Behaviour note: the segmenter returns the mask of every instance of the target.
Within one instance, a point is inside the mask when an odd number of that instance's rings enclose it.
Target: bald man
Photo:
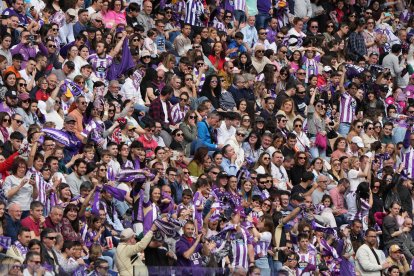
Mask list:
[[[22,212],[21,205],[18,203],[12,203],[9,205],[8,212],[5,214],[6,218],[6,226],[4,232],[4,236],[8,236],[12,238],[12,243],[15,242],[22,226],[21,223],[21,218]]]
[[[314,192],[312,194],[312,200],[313,204],[317,204],[321,202],[323,195],[325,194],[329,195],[329,193],[327,190],[327,186],[329,181],[328,177],[327,177],[323,175],[319,175],[316,182],[318,185],[318,186]]]

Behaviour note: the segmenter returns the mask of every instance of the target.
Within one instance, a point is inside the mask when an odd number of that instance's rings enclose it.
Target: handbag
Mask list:
[[[324,151],[327,147],[327,137],[321,134],[319,129],[318,128],[315,120],[314,119],[315,126],[317,130],[316,138],[314,144],[317,148],[324,149]]]

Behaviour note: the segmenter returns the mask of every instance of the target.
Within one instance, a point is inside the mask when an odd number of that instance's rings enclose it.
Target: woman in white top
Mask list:
[[[270,154],[266,152],[263,152],[256,163],[253,168],[258,174],[271,174],[271,169]]]
[[[311,144],[309,139],[306,134],[303,130],[303,122],[301,118],[296,118],[293,122],[293,132],[297,137],[297,142],[295,146],[298,148],[298,151],[308,152],[310,148]]]
[[[350,169],[348,173],[348,178],[350,182],[350,189],[351,193],[356,191],[359,184],[360,183],[364,181],[369,181],[370,175],[371,163],[371,158],[365,166],[363,171],[361,167],[361,162],[359,161],[359,157],[350,157],[349,160],[349,165]]]
[[[247,134],[244,128],[238,127],[235,134],[226,141],[226,144],[228,144],[232,146],[237,154],[237,158],[235,162],[237,166],[238,167],[242,167],[243,164],[245,159],[245,155],[244,150],[242,146],[242,144]]]

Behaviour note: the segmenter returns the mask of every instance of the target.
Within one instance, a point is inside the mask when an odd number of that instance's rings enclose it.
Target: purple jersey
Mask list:
[[[311,59],[308,59],[305,55],[302,59],[303,64],[302,66],[303,68],[306,72],[306,77],[305,81],[308,82],[308,80],[309,76],[314,75],[318,75],[318,64],[320,61],[320,55],[318,55]]]
[[[412,178],[414,175],[414,167],[413,163],[414,157],[414,148],[410,146],[410,147],[405,150],[401,151],[400,157],[401,159],[401,164],[402,162],[405,166],[405,167],[404,171],[408,178]]]
[[[240,266],[246,269],[248,269],[248,245],[254,244],[253,243],[253,238],[249,232],[243,228],[242,227],[240,232],[233,231],[233,232],[228,234],[230,234],[230,238],[232,249],[233,254],[232,266],[235,267]]]
[[[160,213],[159,207],[158,207],[156,203],[153,203],[150,201],[146,202],[143,202],[144,210],[143,209],[144,213],[143,224],[144,229],[143,233],[146,234],[150,229],[155,219],[157,219],[157,218]]]
[[[298,275],[307,276],[313,275],[313,272],[303,272],[308,265],[311,265],[316,266],[316,253],[313,251],[308,251],[308,253],[303,253],[297,252],[299,256],[298,266],[297,269],[297,273]]]
[[[109,68],[112,65],[113,59],[110,55],[105,55],[104,59],[98,56],[100,55],[96,54],[93,54],[88,57],[88,60],[92,67],[97,77],[101,79],[101,81],[105,81],[106,75]]]
[[[195,238],[188,238],[184,236],[181,236],[179,240],[178,240],[176,244],[177,266],[192,267],[200,267],[201,265],[201,260],[202,256],[201,255],[202,245],[199,243],[193,253],[190,257],[189,259],[185,258],[183,255],[195,242]]]
[[[197,226],[199,231],[201,231],[203,224],[203,218],[202,213],[203,209],[199,210],[198,209],[204,206],[206,199],[201,193],[197,191],[194,195],[193,199],[193,203],[195,208],[195,214],[194,216],[196,220],[197,218]]]

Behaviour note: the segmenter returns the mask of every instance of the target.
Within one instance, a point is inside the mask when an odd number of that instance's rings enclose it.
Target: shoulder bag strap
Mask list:
[[[376,260],[378,265],[382,265],[381,264],[379,260],[379,258],[377,254],[373,248],[369,247],[373,254]],[[380,271],[381,275],[383,275],[383,270]]]

